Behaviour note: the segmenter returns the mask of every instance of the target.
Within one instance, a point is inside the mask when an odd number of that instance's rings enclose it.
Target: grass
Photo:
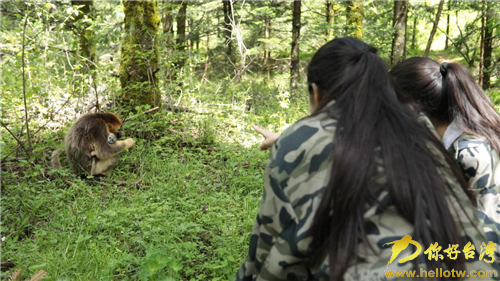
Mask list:
[[[215,145],[209,149],[194,147],[165,147],[139,140],[135,149],[122,155],[119,164],[110,177],[97,179],[82,180],[63,173],[44,179],[39,176],[29,176],[30,170],[21,178],[5,173],[2,180],[7,183],[17,181],[15,185],[5,185],[3,189],[2,216],[2,233],[8,235],[2,243],[3,259],[11,260],[17,268],[27,273],[44,268],[54,280],[108,280],[112,279],[129,280],[179,280],[226,280],[234,273],[242,259],[261,194],[262,175],[266,160],[266,153],[236,146]]]
[[[286,91],[253,82],[249,88],[243,82],[234,87],[225,86],[224,98],[219,99],[196,93],[187,94],[185,100],[198,99],[198,104],[189,106],[188,111],[175,113],[165,110],[154,114],[140,115],[125,123],[123,130],[127,137],[133,137],[137,142],[134,148],[121,154],[114,170],[108,177],[82,179],[71,174],[67,169],[53,170],[48,163],[51,151],[62,146],[63,132],[44,132],[34,145],[35,157],[28,159],[21,152],[3,162],[2,173],[1,236],[2,258],[1,279],[5,279],[16,270],[20,270],[23,279],[42,269],[47,272],[47,280],[231,280],[247,254],[250,235],[262,194],[263,176],[268,154],[258,149],[261,139],[250,127],[252,123],[276,130],[300,118],[307,110],[306,99],[298,99],[293,106]],[[17,144],[3,135],[2,140],[3,152],[9,151]],[[244,95],[266,95],[271,98],[242,99]],[[294,107],[293,114],[288,113],[290,105]]]
[[[38,137],[34,147],[35,157],[26,158],[22,152],[12,156],[2,163],[1,227],[2,267],[0,279],[5,279],[16,270],[20,270],[23,280],[43,268],[47,273],[47,280],[231,280],[246,255],[251,231],[262,194],[263,176],[268,154],[257,149],[262,138],[251,130],[250,124],[257,124],[277,132],[307,113],[307,96],[286,92],[287,80],[279,77],[269,84],[253,78],[240,83],[206,84],[202,87],[191,86],[184,96],[188,111],[175,113],[165,110],[154,114],[140,115],[125,123],[123,130],[126,136],[134,138],[137,142],[134,148],[121,154],[115,168],[108,177],[81,179],[64,170],[50,170],[49,157],[51,152],[62,145],[63,132],[45,132]],[[5,154],[17,144],[4,133],[2,137],[2,149]],[[497,92],[491,91],[491,95],[496,104],[500,104]]]

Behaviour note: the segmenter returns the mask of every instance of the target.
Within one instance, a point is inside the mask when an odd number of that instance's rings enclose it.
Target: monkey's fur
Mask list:
[[[74,173],[78,174],[99,175],[106,175],[111,169],[117,154],[126,149],[130,148],[136,144],[134,140],[130,138],[123,141],[118,140],[113,143],[108,143],[108,136],[112,133],[116,134],[122,125],[122,121],[115,114],[109,113],[91,113],[82,116],[75,122],[66,135],[65,140],[66,152],[68,160]],[[55,150],[52,155],[52,162],[55,167],[60,167],[59,156],[61,150]]]

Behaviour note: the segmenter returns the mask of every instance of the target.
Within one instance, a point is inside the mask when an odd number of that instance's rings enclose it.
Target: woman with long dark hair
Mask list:
[[[441,64],[431,59],[422,57],[414,57],[399,63],[390,71],[395,89],[400,100],[411,105],[415,109],[424,113],[428,116],[444,144],[458,162],[472,189],[476,196],[479,213],[478,215],[485,225],[485,231],[489,240],[500,244],[500,180],[500,116],[495,110],[490,100],[466,68],[456,63],[445,62]]]
[[[264,194],[250,240],[249,254],[237,274],[236,280],[386,280],[386,270],[436,269],[451,270],[475,269],[492,270],[493,264],[476,260],[466,260],[462,253],[450,260],[443,251],[450,245],[458,245],[461,251],[468,241],[479,251],[480,246],[486,239],[475,214],[473,195],[467,191],[467,185],[458,166],[439,141],[418,119],[418,113],[399,102],[391,85],[387,69],[374,48],[357,39],[349,37],[332,40],[318,50],[309,64],[307,73],[312,114],[287,128],[271,148],[270,157],[265,174]],[[419,247],[407,247],[410,241],[421,245],[421,256],[405,263],[397,263],[400,259],[412,255]],[[423,253],[436,241],[442,249],[435,259]],[[391,250],[392,244],[398,240],[398,246]]]

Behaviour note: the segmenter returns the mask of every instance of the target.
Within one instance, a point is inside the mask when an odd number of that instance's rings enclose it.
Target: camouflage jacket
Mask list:
[[[329,280],[329,266],[327,256],[320,265],[310,262],[312,251],[311,246],[312,238],[309,234],[309,229],[322,196],[322,191],[328,182],[332,160],[330,155],[337,122],[324,113],[300,120],[285,130],[271,149],[269,161],[266,169],[263,196],[256,220],[252,231],[247,258],[237,272],[236,280]],[[407,278],[386,277],[385,270],[413,270],[412,262],[400,264],[396,261],[411,254],[415,251],[409,247],[399,254],[397,259],[388,267],[388,262],[392,254],[390,246],[381,245],[400,239],[406,235],[412,235],[414,226],[400,216],[394,206],[375,203],[367,205],[364,217],[369,241],[375,252],[360,251],[358,255],[364,262],[358,263],[356,269],[354,262],[344,275],[344,280],[414,280],[414,278]],[[467,270],[497,270],[500,277],[497,260],[491,264],[478,260],[481,244],[486,241],[485,234],[480,228],[474,207],[461,188],[453,179],[449,167],[443,159],[436,159],[441,173],[446,180],[449,204],[457,224],[464,241],[470,241],[476,248],[475,260],[467,260]],[[376,180],[386,186],[386,181],[383,163],[378,163]],[[386,190],[378,195],[378,202],[390,202],[390,198]],[[428,257],[423,253],[430,245],[421,244],[422,248],[419,260]],[[367,249],[366,245],[360,245],[359,249]],[[441,245],[445,250],[449,245]]]
[[[484,138],[464,133],[454,141],[448,149],[454,156],[457,161],[460,165],[468,181],[471,188],[476,195],[478,208],[478,216],[483,224],[483,228],[489,241],[494,241],[500,246],[500,158],[498,153],[486,142]],[[500,247],[497,248],[497,252],[500,253]]]

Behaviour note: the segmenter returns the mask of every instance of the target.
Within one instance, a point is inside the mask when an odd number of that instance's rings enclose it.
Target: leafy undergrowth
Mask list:
[[[23,279],[42,269],[47,272],[47,280],[227,280],[232,278],[247,252],[250,233],[260,200],[267,154],[257,149],[259,137],[254,136],[254,146],[248,148],[233,142],[222,142],[220,136],[228,133],[236,123],[228,124],[195,120],[200,114],[192,112],[174,113],[165,110],[157,114],[135,118],[125,124],[124,130],[127,135],[135,138],[137,143],[134,148],[121,154],[115,168],[108,177],[80,179],[64,169],[52,171],[48,166],[50,151],[61,145],[63,134],[48,133],[35,144],[35,155],[32,159],[10,158],[2,166],[1,242],[2,248],[2,280],[19,269]]]

